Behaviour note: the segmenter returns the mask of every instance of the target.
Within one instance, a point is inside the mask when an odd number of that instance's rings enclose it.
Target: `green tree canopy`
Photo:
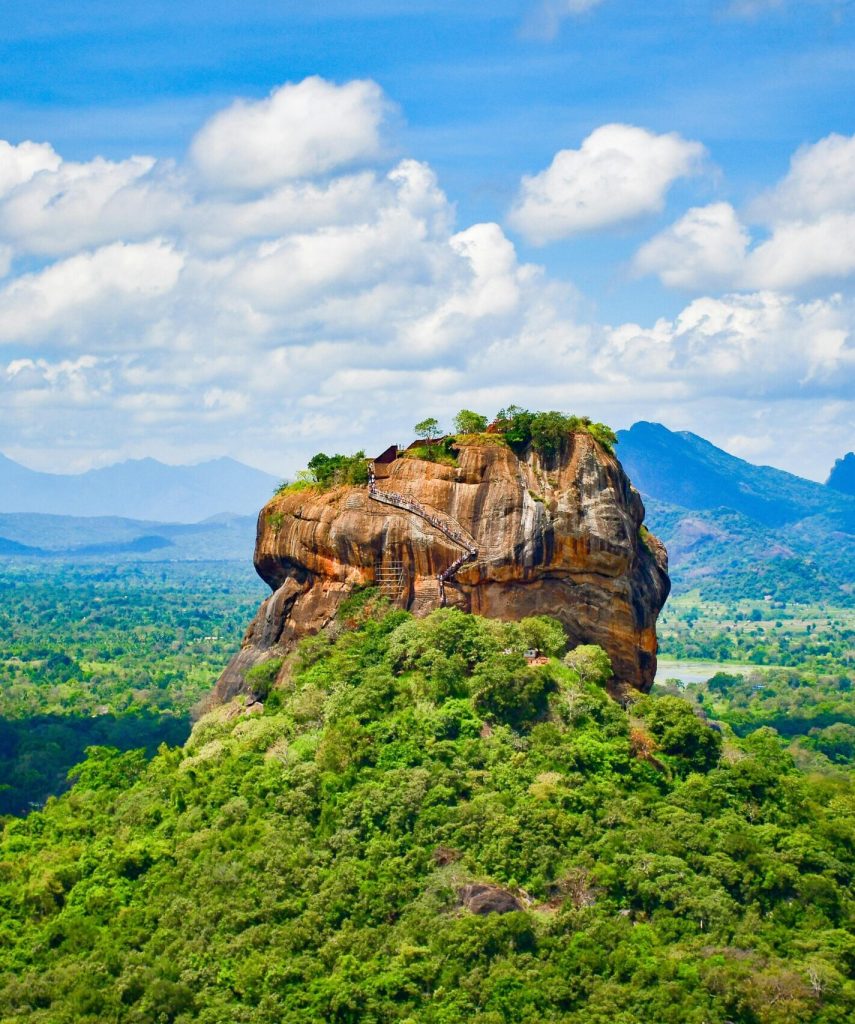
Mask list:
[[[329,487],[345,484],[357,485],[366,483],[368,478],[367,462],[364,449],[349,456],[338,454],[330,456],[323,452],[318,453],[309,460],[308,469],[312,479],[323,487]]]
[[[433,417],[429,417],[415,424],[414,428],[417,437],[429,440],[439,437],[441,432],[438,420]]]
[[[575,672],[583,683],[591,683],[604,687],[613,677],[613,668],[607,652],[597,645],[578,645],[565,656],[564,663]]]
[[[637,706],[663,753],[672,757],[678,768],[684,771],[707,771],[717,763],[721,752],[722,740],[721,734],[699,718],[686,701],[676,697],[667,696],[656,699],[648,697],[639,702]]]
[[[395,1021],[416,1024],[726,1024],[841,1024],[855,1015],[852,982],[853,788],[842,770],[821,778],[800,772],[772,729],[728,741],[729,757],[718,759],[719,737],[678,697],[643,697],[627,709],[558,661],[531,669],[518,652],[514,627],[443,608],[419,621],[360,590],[335,629],[303,640],[260,713],[245,717],[240,704],[215,709],[197,723],[184,748],[161,747],[154,758],[93,749],[71,792],[22,819],[7,821],[0,837],[0,1021],[34,1024],[364,1024]],[[505,909],[482,913],[467,901],[474,888],[500,897]]]
[[[568,436],[570,424],[567,417],[562,413],[555,411],[536,413],[531,422],[531,438],[532,444],[541,457],[548,461],[552,459],[560,452],[562,444]]]
[[[516,447],[526,446],[531,440],[531,423],[535,414],[521,407],[515,405],[511,405],[498,412],[496,417],[498,429],[504,434],[508,443]]]
[[[463,409],[454,417],[454,425],[456,433],[461,434],[473,434],[480,433],[486,430],[488,423],[487,417],[470,410]]]

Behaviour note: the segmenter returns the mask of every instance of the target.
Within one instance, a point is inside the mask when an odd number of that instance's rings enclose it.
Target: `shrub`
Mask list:
[[[285,516],[283,512],[279,511],[275,511],[267,514],[267,523],[275,535],[279,533],[285,521]]]
[[[368,483],[368,468],[364,450],[361,450],[349,456],[338,454],[329,457],[324,453],[318,453],[308,462],[308,468],[318,483],[325,487],[347,484],[352,485],[360,485]]]
[[[296,480],[289,482],[283,482],[274,492],[277,497],[292,492],[317,491],[321,489],[318,483],[307,470],[300,470],[296,475]]]
[[[254,696],[260,700],[264,700],[269,693],[283,664],[283,658],[272,658],[248,670],[245,675],[245,681],[251,689]]]
[[[593,683],[600,686],[605,686],[611,679],[613,675],[613,668],[609,657],[605,650],[597,645],[579,645],[567,654],[564,659],[565,664],[579,675],[580,679],[583,683]]]
[[[594,437],[597,442],[611,454],[614,454],[614,449],[618,442],[617,436],[614,430],[603,423],[595,422],[593,423],[589,422],[586,426],[587,431]]]
[[[408,449],[404,454],[404,458],[417,459],[444,465],[457,466],[457,460],[452,447],[456,442],[452,436],[443,441],[432,444],[421,445]]]
[[[353,628],[364,623],[373,618],[379,619],[389,612],[391,608],[391,600],[382,594],[375,584],[357,585],[346,598],[339,605],[336,616],[339,621],[349,628]]]
[[[341,485],[365,485],[368,481],[368,463],[363,449],[349,456],[337,454],[331,456],[321,452],[312,457],[307,468],[297,472],[295,481],[284,482],[276,489],[275,494],[280,495],[287,493],[311,490],[322,490]]]

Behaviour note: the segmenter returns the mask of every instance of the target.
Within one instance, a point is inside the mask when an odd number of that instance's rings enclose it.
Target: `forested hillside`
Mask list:
[[[822,601],[850,607],[855,599],[851,567],[855,561],[855,496],[768,466],[757,466],[733,456],[693,433],[671,431],[659,424],[640,422],[627,431],[618,431],[618,454],[627,473],[644,498],[649,528],[665,543],[669,553],[669,571],[676,595],[699,587],[702,597],[712,600],[762,599],[767,594],[780,601],[807,603]]]
[[[186,749],[163,749],[149,764],[140,754],[92,750],[72,791],[5,829],[0,877],[5,933],[0,953],[0,1019],[47,1024],[189,1024],[358,1022],[656,1024],[844,1024],[855,1012],[852,972],[853,791],[847,775],[803,775],[768,728],[739,740],[727,727],[713,728],[679,697],[625,696],[625,708],[606,693],[608,666],[596,649],[578,649],[562,660],[562,630],[545,618],[504,625],[444,608],[421,620],[387,610],[368,592],[346,603],[337,630],[302,641],[279,689],[268,692],[278,662],[254,670],[255,702],[222,706],[198,724]],[[545,665],[529,667],[521,652],[535,645],[551,656]]]

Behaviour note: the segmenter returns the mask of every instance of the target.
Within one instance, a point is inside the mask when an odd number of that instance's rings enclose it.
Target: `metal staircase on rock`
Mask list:
[[[376,559],[375,564],[375,582],[382,593],[394,599],[398,597],[404,586],[406,575],[403,563],[398,559],[384,565],[381,559]]]
[[[477,559],[478,550],[463,532],[427,510],[423,505],[414,499],[392,491],[384,491],[377,488],[374,473],[369,473],[368,494],[371,499],[412,513],[420,517],[442,533],[454,543],[464,548],[466,552],[436,576],[438,586],[440,607],[444,607],[446,603],[445,585],[465,563]],[[423,595],[417,595],[417,601],[424,601]]]

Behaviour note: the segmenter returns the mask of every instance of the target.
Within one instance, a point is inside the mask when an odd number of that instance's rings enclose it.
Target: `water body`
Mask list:
[[[670,679],[678,679],[687,684],[695,684],[705,682],[718,672],[725,672],[736,675],[745,675],[757,669],[765,670],[769,666],[762,666],[736,663],[703,661],[669,660],[659,657],[655,683],[663,684]]]

